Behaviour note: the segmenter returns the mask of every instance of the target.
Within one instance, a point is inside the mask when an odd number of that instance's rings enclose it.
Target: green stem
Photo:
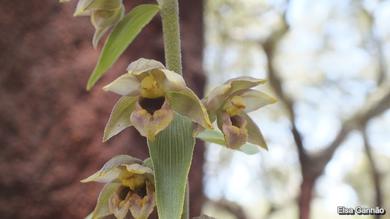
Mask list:
[[[178,0],[159,0],[161,11],[162,24],[164,45],[165,59],[165,63],[167,68],[177,73],[182,75],[182,68],[181,49],[180,32],[179,15],[179,11]],[[183,210],[182,219],[189,219],[189,185],[187,181],[185,199]]]
[[[189,203],[190,205],[189,201],[190,203],[189,196],[189,183],[187,180],[186,188],[185,199],[183,209],[182,219],[188,219],[190,218],[189,213],[190,206]]]
[[[160,0],[159,2],[161,10],[162,26],[163,32],[164,46],[166,67],[171,70],[176,72],[182,75],[181,50],[180,34],[179,17],[179,13],[178,0]]]

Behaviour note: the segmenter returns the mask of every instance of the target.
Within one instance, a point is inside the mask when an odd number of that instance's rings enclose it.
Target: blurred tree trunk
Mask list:
[[[0,169],[2,176],[0,183],[0,218],[28,218],[32,219],[59,218],[81,218],[93,209],[101,184],[82,184],[78,181],[95,171],[107,160],[116,154],[127,153],[144,159],[147,155],[145,140],[130,128],[105,144],[101,143],[103,129],[114,102],[118,99],[117,95],[102,92],[100,87],[124,72],[127,65],[131,60],[141,57],[163,60],[163,50],[160,19],[158,17],[144,30],[114,67],[98,86],[89,93],[85,91],[86,81],[97,60],[98,52],[92,49],[91,40],[93,29],[87,18],[72,18],[75,2],[63,5],[51,0],[38,1],[1,1],[0,6],[0,31],[3,35],[0,39],[0,65],[2,69],[0,76],[0,143],[1,147],[0,160]],[[182,22],[182,32],[184,73],[188,83],[199,95],[203,95],[205,80],[202,70],[203,24],[202,17],[202,1],[186,1],[181,4]],[[197,144],[190,177],[191,191],[191,215],[198,215],[203,201],[202,186],[202,175],[204,147]],[[141,2],[127,1],[134,5]]]

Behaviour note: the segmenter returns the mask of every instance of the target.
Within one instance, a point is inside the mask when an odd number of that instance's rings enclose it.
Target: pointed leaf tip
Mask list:
[[[89,92],[96,83],[117,60],[119,57],[131,43],[135,38],[141,31],[152,19],[156,15],[159,10],[159,6],[155,4],[144,4],[136,7],[132,10],[115,26],[113,30],[108,37],[103,48],[96,66],[89,78],[86,88]]]

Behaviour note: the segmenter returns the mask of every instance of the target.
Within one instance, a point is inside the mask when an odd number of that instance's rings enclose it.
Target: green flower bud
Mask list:
[[[98,43],[102,37],[109,29],[115,25],[121,20],[124,15],[125,9],[122,0],[80,0],[77,5],[76,9],[73,16],[91,16],[91,22],[95,29],[95,31],[92,42],[95,49],[97,47]]]
[[[97,47],[98,43],[105,33],[112,27],[120,21],[124,14],[125,10],[123,6],[119,8],[114,10],[97,10],[92,13],[91,18],[91,22],[95,28],[95,32],[92,40],[93,46],[95,49]]]

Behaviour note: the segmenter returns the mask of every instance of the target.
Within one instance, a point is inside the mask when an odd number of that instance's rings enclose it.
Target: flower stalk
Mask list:
[[[166,67],[170,70],[182,75],[182,69],[181,46],[180,34],[179,13],[179,9],[178,0],[158,0],[159,4],[161,8],[160,12],[162,21],[163,37],[164,42],[165,62]],[[182,219],[189,219],[189,186],[188,181],[186,187],[185,200],[183,210]]]
[[[165,60],[166,67],[171,70],[182,75],[181,45],[180,36],[179,15],[179,11],[178,0],[159,0],[159,4],[161,9],[160,12],[162,20],[163,38],[164,42]]]

